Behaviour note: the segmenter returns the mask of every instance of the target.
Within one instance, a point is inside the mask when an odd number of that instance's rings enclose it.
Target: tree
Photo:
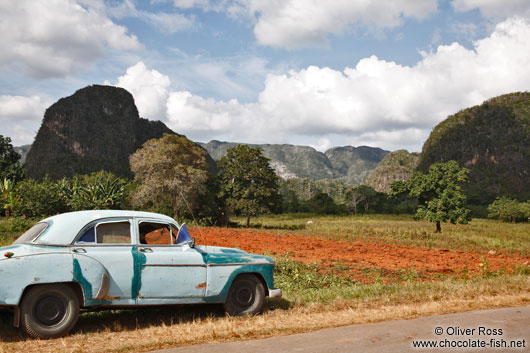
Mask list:
[[[530,201],[525,202],[518,202],[517,200],[513,199],[504,196],[498,198],[492,203],[488,207],[489,212],[488,217],[493,218],[500,219],[506,222],[510,222],[515,223],[521,221],[527,221],[530,216]]]
[[[360,191],[363,191],[358,189],[360,188],[351,188],[346,194],[346,204],[347,210],[351,215],[352,211],[356,214],[357,214],[357,206],[363,201],[364,201],[366,196]]]
[[[187,207],[196,208],[200,198],[206,191],[206,183],[208,179],[208,172],[206,158],[206,151],[187,138],[169,134],[165,134],[162,138],[149,140],[129,158],[131,169],[134,174],[134,180],[138,183],[138,187],[133,198],[137,204],[154,206],[167,202],[171,205],[174,217],[179,219],[183,210]]]
[[[350,214],[352,210],[357,215],[357,206],[360,204],[364,206],[365,212],[368,212],[369,208],[375,204],[378,200],[377,195],[378,194],[372,187],[365,185],[360,185],[360,186],[352,188],[346,193],[345,202],[347,208]]]
[[[0,182],[7,178],[15,183],[23,179],[24,177],[23,167],[19,164],[20,156],[14,149],[11,143],[11,139],[8,137],[4,137],[0,134]]]
[[[331,197],[326,193],[319,193],[310,199],[302,202],[300,208],[303,212],[307,212],[319,214],[339,214],[344,212],[344,207],[341,205],[337,205]]]
[[[279,193],[279,179],[269,164],[269,159],[263,156],[261,148],[254,148],[244,145],[239,145],[228,150],[226,156],[222,158],[219,163],[220,197],[224,199],[229,211],[247,216],[247,228],[250,224],[250,217],[263,213],[273,212],[277,210],[281,207],[281,197]]]
[[[396,182],[392,184],[392,189],[391,194],[396,195],[407,193],[410,197],[417,198],[420,203],[416,212],[416,217],[420,219],[425,219],[436,224],[436,233],[442,232],[440,222],[446,222],[466,224],[470,219],[469,214],[470,210],[466,208],[466,198],[459,183],[468,182],[469,169],[464,168],[460,168],[457,162],[453,160],[445,163],[436,163],[431,165],[428,174],[424,174],[421,172],[415,172],[410,179],[404,182]]]

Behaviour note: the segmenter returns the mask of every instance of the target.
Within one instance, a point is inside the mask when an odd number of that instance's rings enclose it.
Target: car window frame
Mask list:
[[[179,230],[180,228],[176,223],[165,220],[160,219],[142,218],[136,218],[136,233],[137,237],[136,242],[137,246],[148,247],[181,247],[185,244],[175,244],[177,234],[174,234],[173,229]],[[171,244],[144,244],[140,242],[140,224],[141,222],[153,223],[164,224],[169,226],[170,230]],[[172,238],[175,236],[175,239]]]
[[[115,217],[110,218],[105,218],[94,220],[86,224],[78,233],[70,245],[73,246],[89,246],[93,247],[98,246],[132,246],[135,244],[135,240],[137,236],[133,224],[134,226],[133,218],[129,217]],[[97,243],[97,227],[99,224],[110,223],[119,223],[122,222],[129,222],[130,238],[130,243]],[[94,227],[94,242],[79,242],[79,240],[85,233],[90,227]]]
[[[11,245],[26,244],[39,244],[37,241],[41,235],[45,233],[50,227],[52,222],[46,221],[39,221],[33,225],[23,233],[11,243]],[[17,243],[18,239],[19,239],[31,229],[40,224],[47,224],[45,225],[47,226],[42,229],[35,235],[33,237],[30,241],[26,241]]]
[[[171,223],[167,222],[168,221],[156,220],[151,220],[139,219],[137,223],[138,244],[138,245],[143,246],[157,246],[161,245],[162,246],[175,245],[173,241],[173,234],[171,228]],[[147,244],[141,243],[141,239],[140,224],[143,223],[152,223],[161,224],[166,226],[169,227],[170,233],[170,244]]]

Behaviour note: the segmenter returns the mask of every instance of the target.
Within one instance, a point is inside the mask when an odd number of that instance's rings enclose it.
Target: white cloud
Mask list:
[[[126,89],[132,94],[135,99],[135,103],[139,111],[140,116],[153,120],[160,120],[165,118],[166,114],[165,106],[169,93],[168,89],[170,85],[170,81],[169,77],[155,70],[149,70],[143,62],[138,62],[137,64],[128,68],[125,75],[119,77],[116,86],[122,87]]]
[[[222,101],[204,98],[185,91],[169,91],[169,79],[154,70],[148,70],[143,63],[129,69],[126,75],[133,82],[131,90],[137,101],[156,102],[161,105],[167,91],[166,121],[173,130],[199,141],[206,141],[213,138],[223,140],[260,143],[294,143],[312,145],[320,149],[344,144],[377,146],[388,149],[407,148],[418,151],[433,127],[447,116],[467,107],[482,103],[485,99],[509,92],[530,90],[530,22],[516,17],[499,24],[490,36],[475,42],[472,51],[457,43],[438,47],[434,52],[422,53],[423,59],[414,66],[405,66],[371,57],[360,60],[356,66],[342,71],[312,66],[302,70],[268,76],[256,103],[244,103],[234,100]],[[163,94],[147,99],[149,90],[133,88],[158,84]],[[126,87],[124,78],[120,78],[121,86]],[[138,79],[146,75],[156,79]],[[150,84],[138,84],[145,81]]]
[[[209,5],[209,1],[207,0],[173,0],[173,2],[174,6],[178,8],[189,9],[195,7],[208,7]]]
[[[29,96],[31,97],[22,96],[0,95],[0,121],[20,120],[28,120],[41,119],[47,104],[43,102],[39,96]]]
[[[33,143],[36,132],[40,126],[37,124],[14,123],[8,126],[7,126],[0,131],[0,134],[4,136],[10,137],[12,140],[11,144],[14,146],[18,146],[25,145]]]
[[[455,11],[464,12],[469,11],[477,8],[481,13],[484,16],[492,18],[505,18],[513,16],[518,16],[530,18],[530,1],[526,0],[457,0],[453,0],[451,4]]]
[[[22,96],[0,95],[0,134],[4,136],[8,136],[12,138],[12,142],[15,146],[32,143],[33,139],[43,117],[45,109],[51,104],[38,96]]]
[[[457,36],[457,37],[462,39],[471,41],[476,39],[479,29],[477,25],[473,23],[467,23],[457,22],[453,24],[452,24],[450,28],[452,32],[454,32]]]
[[[320,139],[319,137],[316,144],[309,144],[309,146],[314,148],[319,151],[323,151],[322,152],[326,151],[334,146],[332,142],[329,138],[325,137],[321,137]]]
[[[140,10],[139,11],[131,0],[125,0],[116,6],[109,6],[107,12],[112,16],[119,19],[127,17],[132,17],[137,18],[149,25],[151,25],[157,28],[162,32],[170,33],[171,34],[196,27],[197,25],[194,17],[186,17],[185,15],[178,13],[169,13],[159,12],[157,13]]]
[[[134,50],[142,47],[134,35],[127,35],[127,28],[115,24],[99,10],[99,2],[95,1],[93,6],[83,5],[73,0],[5,0],[0,3],[0,45],[3,49],[0,53],[0,65],[20,65],[29,71],[31,75],[37,78],[56,77],[63,77],[103,56],[107,48],[122,50]]]
[[[255,21],[254,34],[260,44],[275,47],[294,49],[310,46],[322,46],[327,44],[327,35],[332,34],[340,34],[346,31],[361,27],[376,32],[401,25],[405,17],[410,17],[422,20],[437,10],[437,0],[405,0],[383,1],[355,1],[347,0],[325,1],[303,0],[238,0],[232,2],[225,10],[234,17],[249,16]]]

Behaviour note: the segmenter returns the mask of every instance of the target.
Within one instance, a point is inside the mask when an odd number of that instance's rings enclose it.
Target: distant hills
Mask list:
[[[299,146],[284,144],[247,144],[252,147],[260,147],[266,157],[271,159],[271,165],[279,176],[285,179],[298,178],[306,178],[314,180],[329,179],[336,179],[352,185],[359,185],[389,152],[378,148],[364,146],[356,147],[349,146],[332,148],[323,153],[308,146]],[[240,143],[222,142],[214,140],[207,143],[200,143],[217,162],[226,154],[228,149]]]
[[[362,183],[369,186],[380,192],[384,192],[389,193],[391,185],[394,181],[404,181],[408,180],[417,167],[420,155],[419,153],[410,153],[405,150],[400,150],[388,153],[372,172]]]
[[[488,204],[498,196],[503,195],[523,200],[530,200],[530,92],[519,92],[500,96],[487,100],[483,104],[466,109],[450,116],[435,127],[423,146],[417,169],[426,172],[432,163],[456,160],[460,165],[470,169],[470,183],[464,187],[470,201],[475,204]]]
[[[20,163],[23,164],[24,164],[28,153],[30,148],[31,148],[31,144],[27,144],[29,145],[15,146],[14,145],[14,150],[21,156]]]
[[[46,110],[43,121],[33,144],[15,148],[21,154],[27,177],[39,179],[47,175],[54,179],[62,177],[102,170],[106,170],[120,176],[132,177],[129,167],[128,157],[149,139],[161,137],[164,133],[177,134],[160,121],[151,121],[139,117],[132,95],[123,88],[108,86],[94,85],[78,90],[71,96],[60,99]],[[308,178],[313,180],[334,179],[350,184],[357,185],[372,171],[388,152],[381,149],[363,146],[357,148],[349,146],[332,148],[324,153],[320,152],[309,146],[300,146],[267,144],[250,146],[261,147],[279,176],[285,179],[294,178]],[[228,149],[239,143],[211,141],[207,143],[197,143],[205,148],[213,159],[209,159],[210,164],[221,159],[226,154]]]
[[[415,169],[426,172],[432,163],[454,159],[471,170],[470,183],[465,187],[470,201],[475,204],[488,204],[498,196],[504,195],[524,200],[530,199],[530,92],[519,92],[493,98],[480,105],[469,108],[450,116],[435,127],[424,144],[421,153],[409,153],[404,150],[391,152],[378,148],[364,146],[356,147],[348,146],[332,148],[322,153],[309,146],[298,146],[286,144],[248,144],[253,147],[261,147],[265,156],[271,159],[271,165],[282,179],[332,180],[350,185],[368,185],[379,191],[388,192],[393,181],[408,179]],[[42,124],[32,146],[28,145],[15,148],[26,159],[25,166],[27,176],[40,179],[45,175],[55,178],[105,169],[121,176],[131,177],[127,158],[147,140],[160,137],[165,133],[177,134],[160,121],[151,121],[139,117],[132,95],[122,88],[94,85],[79,90],[69,97],[61,99],[46,110]],[[225,155],[228,149],[240,143],[224,142],[214,140],[207,143],[196,143],[208,151],[211,166]]]

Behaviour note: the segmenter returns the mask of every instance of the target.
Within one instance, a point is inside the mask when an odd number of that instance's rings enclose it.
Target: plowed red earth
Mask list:
[[[334,272],[341,275],[347,275],[363,282],[372,282],[377,278],[387,281],[396,280],[404,280],[406,276],[413,274],[415,278],[425,280],[448,276],[470,276],[477,275],[486,271],[493,271],[503,270],[510,273],[516,265],[528,266],[529,259],[515,256],[506,256],[500,253],[493,254],[474,252],[452,251],[442,249],[420,248],[387,244],[381,244],[365,241],[348,242],[291,235],[280,235],[270,232],[224,228],[203,228],[190,230],[193,236],[197,238],[197,244],[240,248],[248,252],[261,254],[265,253],[273,256],[288,255],[292,259],[306,263],[318,262],[320,268]]]

